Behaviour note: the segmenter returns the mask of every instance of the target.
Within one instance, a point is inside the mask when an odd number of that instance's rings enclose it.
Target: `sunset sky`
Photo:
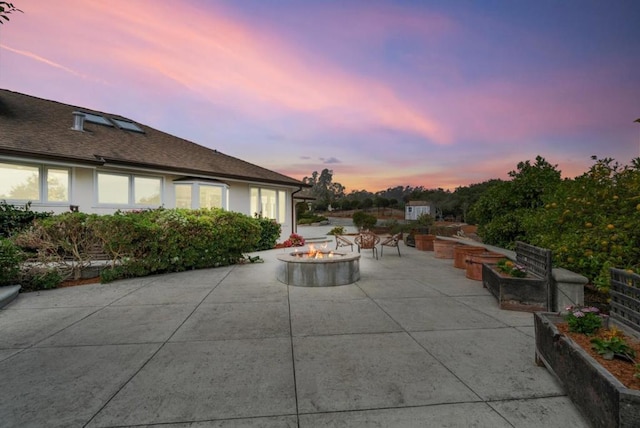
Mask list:
[[[10,15],[11,21],[0,26],[0,88],[119,115],[298,179],[325,168],[333,170],[333,178],[351,190],[377,191],[400,185],[451,188],[503,177],[520,162],[541,155],[570,178],[580,174],[592,164],[591,156],[611,157],[627,165],[640,151],[640,85],[640,1],[527,1],[493,0],[463,1],[291,0],[165,1],[13,0],[14,5],[25,12]]]

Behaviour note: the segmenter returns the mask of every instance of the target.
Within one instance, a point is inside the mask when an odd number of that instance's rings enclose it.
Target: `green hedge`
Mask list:
[[[359,229],[363,229],[367,230],[371,229],[375,226],[377,222],[377,218],[373,215],[367,213],[363,211],[358,211],[353,214],[352,219],[355,226]]]
[[[120,214],[113,216],[107,222],[116,222],[116,234],[112,224],[97,226],[98,234],[104,241],[103,247],[107,253],[116,263],[110,270],[104,270],[101,276],[105,282],[120,278],[229,265],[237,262],[245,252],[254,251],[260,242],[262,229],[259,220],[237,213],[215,209],[209,210],[198,210],[172,209]]]
[[[71,276],[78,277],[81,269],[102,252],[112,263],[110,267],[102,272],[101,279],[106,282],[121,278],[220,266],[232,264],[243,258],[243,253],[272,248],[280,234],[280,225],[270,220],[252,218],[242,214],[215,209],[190,210],[182,209],[159,209],[133,212],[119,212],[113,215],[93,215],[82,213],[67,213],[37,220],[33,226],[17,235],[14,240],[41,267],[53,262],[62,267],[59,282]],[[36,279],[34,288],[51,288],[55,286],[52,275],[47,274],[46,282]],[[75,270],[64,270],[65,266],[74,266]]]
[[[23,207],[19,207],[5,203],[7,201],[0,201],[0,238],[5,237],[3,238],[9,237],[27,228],[33,224],[34,220],[49,217],[53,214],[50,213],[42,213],[31,211],[30,207],[30,203],[28,203]]]
[[[18,283],[20,272],[20,264],[23,259],[22,254],[18,247],[11,241],[7,239],[0,238],[0,286],[13,285]]]
[[[281,225],[276,221],[272,219],[262,218],[258,218],[257,221],[261,228],[260,240],[253,251],[258,251],[272,249],[274,248],[281,233]]]

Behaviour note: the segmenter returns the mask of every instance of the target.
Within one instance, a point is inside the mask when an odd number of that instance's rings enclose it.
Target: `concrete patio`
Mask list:
[[[322,427],[326,426],[441,427],[577,427],[588,426],[548,371],[534,364],[533,315],[499,310],[496,301],[478,281],[470,280],[448,260],[435,259],[432,254],[401,245],[401,258],[394,249],[376,261],[369,250],[361,255],[361,280],[354,284],[328,288],[289,287],[275,280],[276,256],[285,250],[274,250],[258,253],[266,262],[66,288],[22,295],[0,311],[0,425],[4,427],[106,427],[162,425],[180,427]],[[319,235],[319,230],[307,229],[305,233]]]

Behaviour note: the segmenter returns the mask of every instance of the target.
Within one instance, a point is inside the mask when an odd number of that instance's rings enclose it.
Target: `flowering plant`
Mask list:
[[[292,233],[289,238],[283,243],[285,247],[302,246],[305,244],[305,240],[302,236],[295,233]]]
[[[525,267],[505,258],[497,262],[497,267],[498,271],[510,276],[520,278],[526,277],[527,273]]]
[[[580,333],[587,335],[591,335],[602,326],[602,317],[598,308],[594,307],[570,306],[564,308],[569,312],[565,315],[565,319],[567,322],[569,327],[569,331]]]

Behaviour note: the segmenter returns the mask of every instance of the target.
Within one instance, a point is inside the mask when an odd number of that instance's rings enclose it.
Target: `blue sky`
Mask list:
[[[114,3],[73,0],[21,0],[14,2],[24,13],[11,15],[11,21],[0,28],[0,87],[32,95],[122,115],[150,126],[299,179],[326,168],[334,170],[334,179],[351,190],[364,189],[374,191],[401,185],[453,188],[496,178],[504,178],[520,162],[541,155],[571,178],[589,169],[592,155],[614,158],[625,164],[640,155],[640,113],[640,2],[552,1],[521,2],[505,1],[142,1]]]

